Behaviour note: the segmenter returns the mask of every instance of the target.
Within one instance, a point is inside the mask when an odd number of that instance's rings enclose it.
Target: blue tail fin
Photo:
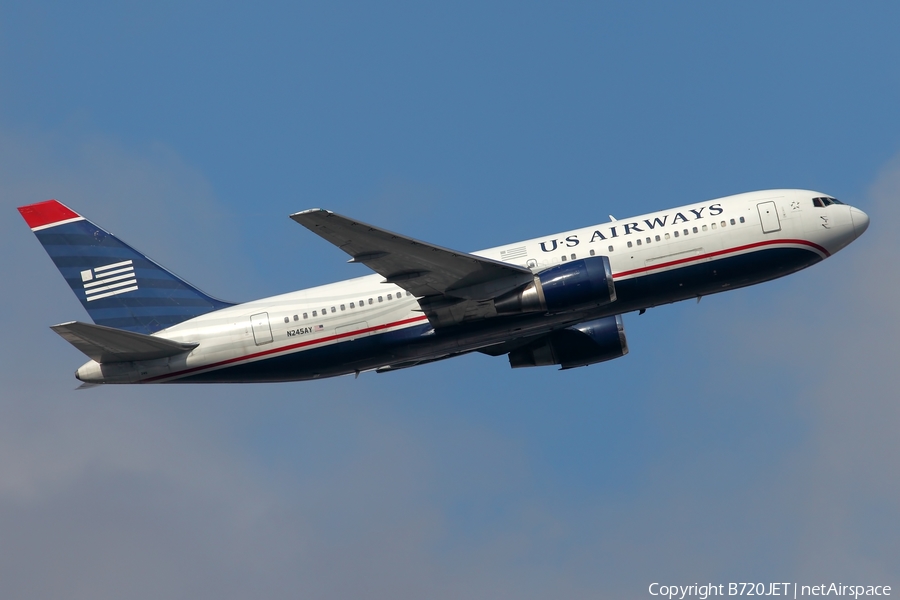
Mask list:
[[[233,305],[208,296],[110,234],[55,200],[17,208],[96,324],[144,334],[150,334],[203,314]]]

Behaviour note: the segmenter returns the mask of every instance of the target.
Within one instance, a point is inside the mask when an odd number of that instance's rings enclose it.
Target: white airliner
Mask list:
[[[506,354],[512,368],[551,365],[567,369],[618,358],[628,352],[621,314],[759,283],[793,273],[829,257],[864,233],[870,221],[865,213],[817,191],[784,189],[752,192],[620,220],[471,253],[446,249],[316,208],[297,213],[290,218],[349,254],[376,274],[235,305],[210,297],[55,200],[18,208],[95,323],[72,321],[51,328],[91,359],[76,371],[76,378],[87,383],[252,382],[292,381],[404,368],[476,351],[495,356]]]

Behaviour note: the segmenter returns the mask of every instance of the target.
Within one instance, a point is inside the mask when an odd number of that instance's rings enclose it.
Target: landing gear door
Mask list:
[[[758,210],[763,233],[770,233],[782,230],[775,203],[772,200],[767,202],[758,203]]]
[[[267,312],[251,315],[251,325],[255,342],[258,346],[273,342],[273,338],[270,326]]]

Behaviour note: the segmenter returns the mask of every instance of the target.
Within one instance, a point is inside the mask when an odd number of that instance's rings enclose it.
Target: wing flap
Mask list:
[[[449,296],[470,300],[487,300],[531,281],[534,274],[527,268],[438,246],[357,221],[322,209],[311,209],[291,215],[292,219],[349,254],[352,262],[362,263],[383,276],[388,283],[393,283],[418,297],[435,296]]]
[[[182,343],[162,338],[99,325],[75,321],[51,326],[54,331],[90,358],[100,363],[152,360],[185,353],[197,347],[199,343]]]

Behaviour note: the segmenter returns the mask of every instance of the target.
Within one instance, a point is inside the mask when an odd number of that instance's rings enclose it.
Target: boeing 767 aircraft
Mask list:
[[[751,192],[621,220],[470,253],[440,247],[317,208],[290,215],[292,219],[342,250],[377,274],[239,304],[218,300],[199,290],[54,199],[18,209],[94,322],[71,321],[51,328],[91,359],[77,370],[76,377],[86,383],[200,383],[295,381],[372,371],[386,372],[477,351],[494,356],[507,355],[511,368],[556,365],[566,369],[612,360],[628,353],[621,314],[773,280],[815,264],[848,245],[868,228],[868,215],[823,193],[786,189]]]

